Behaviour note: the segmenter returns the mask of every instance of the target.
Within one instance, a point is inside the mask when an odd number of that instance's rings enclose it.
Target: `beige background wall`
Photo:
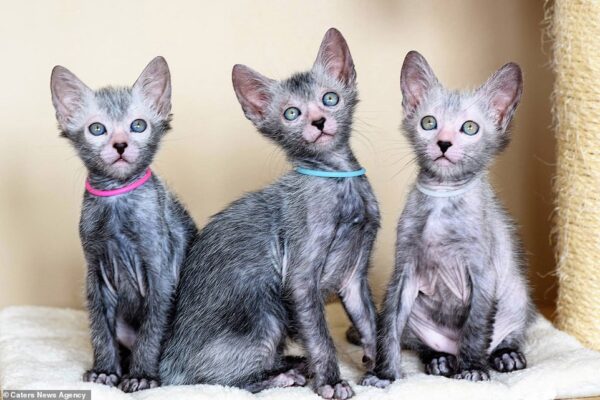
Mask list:
[[[416,175],[409,148],[399,132],[400,110],[399,70],[407,50],[416,49],[426,56],[442,81],[452,87],[475,87],[502,64],[512,59],[522,65],[525,75],[525,95],[516,119],[513,142],[493,170],[500,196],[521,225],[530,261],[537,302],[550,303],[554,298],[550,273],[554,264],[550,243],[551,188],[554,154],[549,101],[552,79],[541,43],[542,0],[384,1],[227,1],[211,2],[183,1],[1,1],[0,39],[0,305],[23,304],[82,307],[84,266],[77,228],[85,171],[66,140],[59,139],[49,93],[49,74],[55,63],[67,66],[92,88],[113,84],[131,84],[152,56],[165,55],[173,73],[174,128],[167,138],[153,167],[186,202],[199,225],[241,194],[269,183],[288,168],[279,150],[258,135],[242,113],[230,84],[231,65],[242,62],[275,79],[311,67],[324,31],[334,25],[347,37],[357,68],[362,101],[358,108],[353,145],[368,173],[382,207],[383,225],[377,244],[372,279],[376,293],[381,293],[393,262],[394,229],[409,184]]]

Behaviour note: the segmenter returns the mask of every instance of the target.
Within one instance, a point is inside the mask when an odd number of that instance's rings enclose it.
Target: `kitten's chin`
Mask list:
[[[118,160],[107,167],[107,172],[113,177],[119,179],[125,179],[130,178],[131,174],[135,172],[135,165],[127,161],[123,160]]]

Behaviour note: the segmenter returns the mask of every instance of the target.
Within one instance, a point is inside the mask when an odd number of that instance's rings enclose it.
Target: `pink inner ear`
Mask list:
[[[243,65],[237,65],[233,67],[232,78],[234,89],[242,107],[247,116],[251,118],[258,117],[262,117],[266,111],[271,100],[271,96],[269,92],[269,87],[274,81],[261,75],[257,72]]]
[[[166,118],[171,110],[171,93],[170,74],[168,66],[163,57],[155,57],[146,67],[134,84],[134,89],[140,90],[144,97],[151,102],[155,110],[161,117]]]
[[[74,116],[83,105],[85,92],[89,90],[86,85],[82,82],[72,73],[63,67],[57,66],[53,71],[51,78],[51,87],[53,103],[57,112],[58,121],[62,125],[69,123]]]
[[[251,108],[252,112],[259,115],[263,115],[266,110],[269,100],[269,96],[264,86],[261,82],[251,78],[241,84],[240,90],[243,95],[248,107]]]
[[[347,84],[352,83],[355,79],[355,71],[353,61],[347,44],[340,32],[332,27],[326,34],[322,42],[315,64],[319,64],[324,67],[327,72],[340,81]]]

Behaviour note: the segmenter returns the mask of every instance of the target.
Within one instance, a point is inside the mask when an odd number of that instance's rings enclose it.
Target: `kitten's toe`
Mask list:
[[[90,370],[84,373],[82,377],[83,381],[95,383],[102,384],[113,387],[119,383],[119,377],[116,373],[112,372],[105,372]]]
[[[511,372],[519,370],[526,368],[527,363],[524,355],[520,351],[513,349],[501,349],[494,352],[490,357],[490,363],[492,367],[499,372]]]
[[[347,382],[342,380],[334,385],[323,385],[317,388],[316,393],[325,399],[344,400],[349,399],[355,394]]]
[[[454,374],[456,371],[457,360],[455,356],[450,354],[440,354],[439,356],[432,358],[429,362],[425,364],[425,372],[430,375],[441,376],[448,377]]]
[[[118,388],[124,392],[129,393],[158,387],[160,385],[157,379],[146,377],[139,377],[124,376],[119,384]]]
[[[465,369],[454,375],[453,378],[456,379],[467,380],[475,382],[480,381],[488,381],[490,378],[488,372],[480,369]]]
[[[366,373],[362,378],[359,383],[360,385],[365,386],[370,386],[378,388],[384,388],[388,386],[392,383],[392,381],[387,379],[381,379],[374,374],[372,373]]]

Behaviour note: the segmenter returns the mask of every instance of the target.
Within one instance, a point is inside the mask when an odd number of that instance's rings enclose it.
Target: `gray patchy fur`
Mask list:
[[[378,205],[366,176],[338,179],[311,177],[290,171],[268,187],[246,195],[213,217],[195,240],[182,272],[173,327],[161,359],[160,376],[164,384],[192,384],[203,383],[236,386],[256,391],[275,386],[303,385],[307,378],[312,378],[314,391],[326,398],[346,399],[353,394],[348,384],[341,379],[334,346],[326,324],[324,304],[331,295],[340,297],[351,319],[360,331],[367,365],[373,365],[376,344],[375,311],[367,281],[367,271],[379,221]],[[283,148],[292,165],[331,171],[347,171],[361,168],[349,146],[352,116],[357,100],[354,69],[346,43],[338,31],[331,29],[326,34],[313,69],[282,81],[270,80],[244,66],[235,66],[233,72],[234,88],[246,115],[264,135]],[[311,143],[304,139],[303,134],[312,135],[310,115],[326,117],[337,129],[332,137]],[[305,348],[307,359],[292,363],[283,354],[287,337],[298,340]],[[323,91],[332,91],[339,93],[340,103],[333,108],[319,107]],[[291,124],[281,114],[291,104],[302,110],[303,117]]]
[[[494,156],[505,148],[510,139],[509,126],[520,97],[522,88],[521,72],[517,64],[506,64],[480,88],[471,92],[450,91],[441,86],[424,58],[416,52],[410,52],[405,59],[401,80],[404,114],[403,129],[416,154],[420,169],[417,181],[439,189],[458,188],[473,179],[477,180],[467,193],[447,198],[430,197],[413,186],[397,226],[396,264],[378,320],[378,339],[376,367],[363,378],[363,384],[383,387],[402,377],[400,347],[417,350],[427,373],[471,380],[487,380],[490,367],[503,372],[525,368],[526,362],[522,350],[526,329],[533,317],[533,308],[529,295],[523,251],[513,222],[498,200],[488,180],[487,170]],[[464,120],[473,120],[480,125],[480,132],[468,138],[459,128]],[[439,125],[434,131],[426,131],[420,127],[421,118],[430,115],[436,117]],[[438,149],[440,137],[453,143],[448,152]],[[438,160],[444,155],[448,155],[448,160]]]
[[[84,374],[83,380],[119,387],[129,392],[158,386],[158,361],[182,263],[191,239],[196,230],[195,224],[183,206],[155,174],[146,183],[131,192],[113,197],[97,197],[85,191],[80,222],[80,236],[87,265],[86,292],[94,356],[92,368]],[[87,168],[91,185],[95,188],[104,190],[122,187],[140,178],[151,163],[160,141],[169,128],[170,82],[168,68],[163,58],[159,57],[151,62],[132,88],[104,88],[93,92],[64,67],[57,66],[53,71],[51,81],[52,96],[62,134],[72,144]],[[129,144],[123,154],[129,159],[118,166],[106,160],[118,153],[112,147],[115,141]],[[144,134],[129,131],[132,111],[137,118],[142,118],[149,124]],[[94,122],[100,122],[109,127],[104,135],[93,138],[87,127]],[[127,151],[133,151],[137,155],[129,157]]]

